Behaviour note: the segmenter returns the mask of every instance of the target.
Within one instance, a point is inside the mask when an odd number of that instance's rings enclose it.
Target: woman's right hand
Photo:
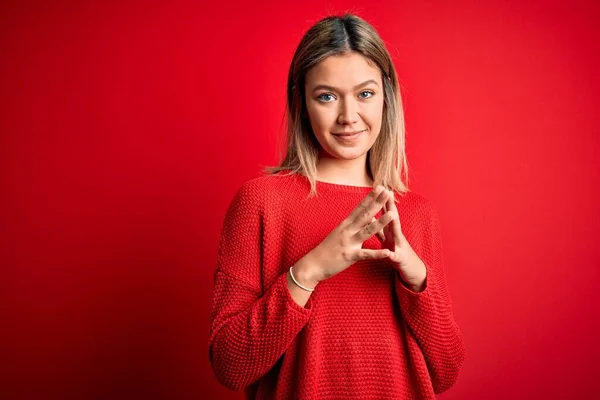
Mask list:
[[[380,218],[375,220],[374,217],[386,203],[388,198],[394,194],[380,185],[370,192],[365,198],[351,213],[347,218],[343,221],[311,252],[316,262],[314,274],[316,282],[330,278],[344,270],[357,261],[368,259],[380,259],[388,257],[391,252],[387,249],[363,249],[361,244],[380,231],[393,220],[393,214],[389,211],[385,212]]]

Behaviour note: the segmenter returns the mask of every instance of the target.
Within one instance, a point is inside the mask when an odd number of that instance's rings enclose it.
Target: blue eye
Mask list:
[[[326,102],[330,102],[328,101],[324,99],[323,100],[323,96],[327,96],[332,97],[332,95],[327,93],[325,93],[320,95],[319,94],[318,99],[323,101]]]
[[[322,102],[331,102],[332,100],[327,99],[330,98],[334,98],[332,94],[328,93],[324,93],[318,96],[317,95],[317,99]],[[373,96],[375,92],[369,91],[362,91],[359,96],[362,99],[367,99]],[[362,95],[367,94],[367,97]]]

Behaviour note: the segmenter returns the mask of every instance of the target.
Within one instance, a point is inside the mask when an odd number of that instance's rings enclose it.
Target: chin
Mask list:
[[[329,152],[330,155],[335,158],[347,160],[351,160],[359,158],[367,153],[368,150],[366,151],[361,150],[357,149],[343,149],[340,151],[335,151],[338,149],[334,149],[334,150]]]

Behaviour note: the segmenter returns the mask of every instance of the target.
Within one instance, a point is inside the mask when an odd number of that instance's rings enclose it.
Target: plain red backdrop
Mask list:
[[[447,276],[457,320],[465,336],[468,356],[457,384],[441,399],[597,398],[599,386],[598,270],[600,266],[599,155],[600,57],[599,8],[594,2],[475,1],[239,2],[177,2],[119,1],[3,2],[0,11],[0,221],[1,239],[0,398],[127,399],[242,398],[217,384],[210,369],[207,350],[214,269],[221,224],[230,199],[243,182],[259,175],[262,166],[275,164],[284,109],[287,69],[299,39],[310,25],[330,13],[352,11],[372,22],[390,48],[403,88],[412,189],[431,199],[441,213]]]

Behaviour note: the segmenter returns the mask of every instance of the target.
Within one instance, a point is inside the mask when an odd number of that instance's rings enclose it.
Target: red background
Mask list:
[[[0,11],[0,195],[1,264],[0,398],[241,398],[217,384],[209,367],[207,348],[212,288],[218,241],[225,210],[238,187],[277,159],[276,147],[285,106],[286,73],[295,48],[307,28],[330,12],[353,11],[374,24],[389,47],[403,85],[412,189],[433,200],[441,214],[448,283],[467,348],[466,362],[457,384],[442,399],[592,398],[598,391],[598,329],[600,246],[599,175],[600,105],[598,5],[564,0],[559,2],[505,1],[392,1],[272,3],[114,1],[110,2],[3,2]]]

